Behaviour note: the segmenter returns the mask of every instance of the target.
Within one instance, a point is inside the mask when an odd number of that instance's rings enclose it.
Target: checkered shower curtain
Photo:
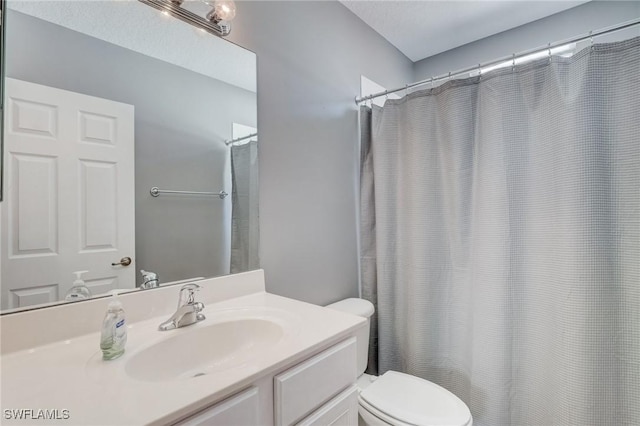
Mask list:
[[[386,102],[385,107],[361,108],[362,145],[361,196],[361,270],[363,296],[376,304],[370,363],[371,372],[402,371],[433,381],[452,391],[469,405],[476,426],[525,425],[640,425],[640,37],[620,42],[594,45],[569,58],[555,57],[492,72]]]

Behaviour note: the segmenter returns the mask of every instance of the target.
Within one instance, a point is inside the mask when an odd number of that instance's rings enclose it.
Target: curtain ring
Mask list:
[[[549,64],[551,61],[551,56],[552,58],[551,49],[551,43],[548,43],[548,54]]]
[[[431,91],[433,91],[434,87],[434,78],[432,75],[430,84],[431,86]]]
[[[513,53],[512,58],[512,72],[515,71],[516,61],[516,55],[517,54]]]
[[[405,97],[408,96],[408,84],[405,84]]]
[[[594,46],[593,30],[591,30],[590,32],[589,30],[590,46],[590,47],[592,51]]]
[[[481,64],[478,64],[478,75],[480,81],[482,77],[482,71]]]
[[[449,72],[448,75],[448,81],[451,81],[451,72]]]

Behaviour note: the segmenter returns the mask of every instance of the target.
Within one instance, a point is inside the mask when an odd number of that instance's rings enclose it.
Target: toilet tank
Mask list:
[[[357,332],[356,336],[357,352],[357,358],[358,376],[362,375],[365,371],[367,366],[368,360],[369,337],[370,331],[370,318],[374,312],[374,307],[372,303],[366,300],[357,298],[348,298],[326,306],[328,308],[360,316],[367,319],[367,325]]]

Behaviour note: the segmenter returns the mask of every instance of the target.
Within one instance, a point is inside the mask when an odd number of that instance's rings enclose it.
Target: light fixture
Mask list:
[[[205,31],[222,37],[226,36],[230,33],[231,29],[230,21],[235,17],[236,11],[235,3],[231,0],[201,0],[213,9],[206,15],[206,19],[182,7],[184,0],[138,0],[141,2],[157,9],[165,13],[197,27]]]
[[[207,14],[206,18],[211,21],[215,23],[219,23],[223,21],[228,23],[235,17],[236,11],[236,6],[233,0],[203,0],[204,3],[214,8]]]

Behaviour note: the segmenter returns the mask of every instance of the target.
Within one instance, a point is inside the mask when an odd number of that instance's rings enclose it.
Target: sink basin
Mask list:
[[[275,346],[284,336],[284,330],[280,324],[263,318],[247,318],[215,323],[203,326],[198,324],[195,329],[186,328],[170,331],[176,334],[137,353],[125,363],[125,372],[130,378],[146,381],[161,381],[187,379],[242,365],[262,355],[264,351]]]

